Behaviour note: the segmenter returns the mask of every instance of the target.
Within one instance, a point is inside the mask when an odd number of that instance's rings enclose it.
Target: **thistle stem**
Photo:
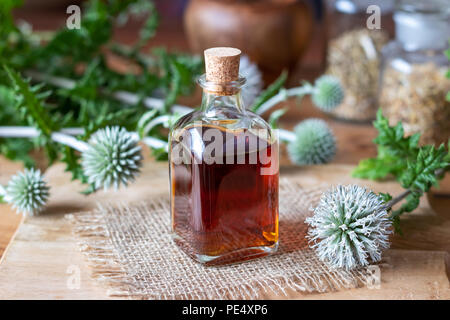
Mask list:
[[[258,114],[262,114],[287,98],[295,96],[302,98],[304,95],[313,93],[314,87],[308,84],[302,86],[289,89],[280,90],[277,94],[261,105],[256,112]],[[76,81],[66,78],[47,75],[36,71],[27,71],[26,74],[35,80],[46,82],[54,86],[66,89],[73,89],[76,85]],[[140,97],[133,93],[126,91],[116,91],[110,96],[119,101],[131,105],[135,105],[139,103]],[[142,101],[145,107],[152,109],[163,110],[164,108],[164,100],[162,99],[151,97],[145,97]],[[183,105],[173,104],[170,111],[185,114],[193,110],[191,108]]]
[[[158,149],[164,148],[164,149],[167,153],[168,149],[168,143],[162,140],[156,138],[150,137],[146,137],[141,140],[144,142],[144,143],[153,148]]]
[[[67,89],[69,90],[75,88],[76,84],[76,81],[66,78],[47,75],[39,72],[33,71],[27,71],[26,75],[37,81],[42,81],[50,84],[57,87]],[[118,101],[122,102],[129,105],[134,105],[138,104],[140,100],[139,96],[133,93],[126,91],[117,91],[112,94],[111,97]],[[145,97],[142,101],[145,107],[152,109],[163,110],[164,108],[164,100],[162,99],[151,97]],[[171,108],[172,112],[186,113],[190,112],[191,108],[181,105],[174,104]]]
[[[282,129],[278,129],[278,132],[279,138],[281,141],[290,142],[294,141],[296,138],[295,132],[294,134],[293,132],[286,130]]]
[[[118,91],[114,93],[113,92],[112,97],[121,102],[125,103],[129,105],[137,105],[140,99],[138,95],[125,91]],[[142,101],[145,107],[151,109],[164,110],[164,100],[162,99],[151,97],[145,97]],[[192,109],[188,107],[181,105],[174,104],[171,108],[171,112],[178,112],[183,114],[192,111]]]
[[[151,120],[145,127],[143,131],[143,135],[145,136],[157,125],[166,123],[170,121],[170,116],[168,115],[162,115]]]
[[[88,149],[88,144],[85,142],[79,140],[68,134],[69,133],[76,134],[80,134],[78,128],[68,128],[62,130],[59,132],[55,132],[51,134],[51,139],[56,142],[61,144],[66,145],[78,151],[83,152]],[[30,127],[17,127],[10,126],[6,127],[0,127],[0,137],[13,138],[35,138],[40,136],[40,132],[36,128]]]
[[[79,140],[72,136],[63,133],[57,132],[51,134],[51,136],[52,140],[59,143],[70,147],[80,152],[84,152],[88,150],[90,148],[89,147],[88,143]]]
[[[260,115],[266,112],[279,103],[284,101],[289,97],[297,96],[298,98],[302,98],[304,95],[313,93],[313,87],[309,84],[307,84],[302,86],[289,89],[284,89],[280,90],[277,94],[262,104],[255,112]]]
[[[84,134],[84,128],[63,128],[60,132],[56,132],[52,133],[51,137],[53,141],[66,145],[80,152],[83,152],[87,150],[89,145],[85,142],[77,139],[72,136],[76,135],[80,135]],[[38,130],[32,127],[9,126],[7,127],[0,127],[0,137],[9,138],[34,138],[39,136],[40,134]],[[156,138],[150,137],[146,137],[141,140],[150,147],[158,149],[163,148],[167,151],[168,149],[168,144],[164,141]],[[132,133],[138,140],[140,136],[136,133]]]
[[[310,83],[305,85],[289,89],[282,89],[274,96],[260,106],[256,112],[258,114],[262,114],[287,98],[295,96],[301,99],[304,95],[313,93],[314,88]],[[47,75],[36,71],[27,71],[26,74],[35,80],[46,82],[57,87],[68,89],[73,89],[76,85],[76,81],[66,78]],[[133,93],[126,91],[116,91],[111,96],[116,100],[129,105],[135,105],[139,103],[140,97]],[[141,101],[148,109],[164,110],[164,100],[152,97],[146,97]],[[168,148],[167,142],[154,138],[146,137],[142,141],[153,148]],[[290,142],[295,140],[295,134],[287,130],[279,129],[279,134],[280,140]],[[192,111],[194,109],[183,105],[174,104],[171,108],[172,112],[177,112],[183,115]],[[83,134],[79,131],[83,128],[68,128],[61,131],[70,135],[74,135]],[[155,125],[160,124],[163,118],[162,117],[156,122],[150,122],[151,125],[150,130]],[[30,137],[23,133],[23,137]]]
[[[413,192],[411,191],[413,190],[407,189],[398,196],[394,198],[387,203],[386,202],[386,206],[385,206],[387,210],[391,209],[392,207],[401,201]],[[438,176],[442,175],[445,171],[445,169],[439,169],[435,171],[435,175]]]
[[[385,206],[387,210],[389,210],[396,204],[408,196],[411,192],[411,190],[407,189],[409,190],[407,190],[403,192],[398,196],[389,201]]]

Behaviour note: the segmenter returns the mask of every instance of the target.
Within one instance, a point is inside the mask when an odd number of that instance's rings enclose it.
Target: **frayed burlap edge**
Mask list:
[[[114,242],[108,224],[104,222],[106,215],[121,213],[130,214],[133,209],[140,212],[144,211],[148,213],[165,211],[169,216],[168,200],[160,197],[136,205],[122,204],[107,206],[99,205],[98,209],[90,212],[66,215],[67,219],[72,222],[74,235],[79,239],[79,246],[91,270],[91,277],[107,288],[107,295],[113,297],[140,299],[257,299],[266,294],[281,296],[289,295],[289,290],[311,293],[316,292],[323,293],[360,287],[367,284],[370,276],[369,271],[365,268],[350,271],[339,269],[333,269],[320,262],[312,249],[306,247],[296,252],[280,252],[275,255],[240,264],[245,265],[251,263],[263,264],[275,259],[281,266],[287,262],[300,263],[306,263],[312,266],[308,272],[296,273],[276,273],[264,278],[257,278],[234,285],[212,287],[206,286],[190,292],[174,294],[169,291],[149,291],[148,288],[142,289],[142,280],[136,279],[127,267],[128,259],[121,254]],[[298,183],[283,179],[280,185],[280,200],[291,195],[297,196],[303,194],[316,200],[326,186],[322,185],[311,189],[303,189]],[[217,267],[207,267],[201,266],[201,268],[220,268],[225,274],[235,272],[230,268],[227,272],[227,266]],[[282,207],[280,202],[280,223],[283,218]],[[186,264],[189,265],[193,262],[186,256]],[[305,213],[303,218],[309,214]]]

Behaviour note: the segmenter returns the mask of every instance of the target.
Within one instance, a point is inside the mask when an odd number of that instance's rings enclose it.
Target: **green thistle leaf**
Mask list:
[[[376,158],[362,160],[353,172],[354,177],[374,179],[380,179],[392,174],[403,187],[411,192],[406,198],[404,202],[399,209],[393,211],[391,215],[396,231],[399,231],[399,226],[400,216],[406,212],[411,212],[417,208],[421,197],[424,193],[429,191],[432,186],[438,186],[438,180],[442,178],[444,174],[438,174],[438,172],[448,170],[450,161],[450,155],[443,144],[437,148],[432,145],[428,145],[421,147],[417,146],[421,135],[418,133],[405,138],[402,124],[400,122],[395,126],[390,126],[387,119],[383,116],[380,109],[377,114],[377,120],[373,123],[378,132],[378,136],[374,141],[378,146],[378,154]]]
[[[287,75],[288,75],[287,71],[283,71],[281,74],[267,89],[263,91],[250,108],[253,112],[257,113],[257,111],[261,105],[262,105],[271,98],[278,93],[285,83],[287,79]]]

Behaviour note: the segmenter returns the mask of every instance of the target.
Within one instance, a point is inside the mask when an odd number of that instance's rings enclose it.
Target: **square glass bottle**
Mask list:
[[[169,158],[170,170],[172,230],[175,243],[186,253],[198,262],[206,264],[222,264],[248,260],[275,252],[278,245],[278,178],[279,172],[277,140],[269,125],[259,116],[245,109],[242,103],[240,91],[246,80],[238,75],[240,50],[233,48],[212,48],[205,51],[206,74],[201,77],[198,82],[203,89],[203,96],[201,108],[182,117],[171,129],[170,135]]]

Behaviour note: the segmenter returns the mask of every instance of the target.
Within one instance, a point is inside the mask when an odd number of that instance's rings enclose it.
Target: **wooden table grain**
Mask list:
[[[169,189],[167,163],[146,160],[141,175],[130,187],[118,191],[100,192],[87,197],[77,192],[83,189],[77,181],[70,181],[70,176],[64,173],[64,165],[59,163],[49,168],[46,174],[53,191],[47,208],[40,216],[25,219],[20,226],[15,239],[12,243],[0,266],[0,299],[99,299],[115,298],[108,295],[108,288],[91,279],[88,264],[78,246],[76,237],[71,233],[71,223],[64,218],[65,213],[74,213],[94,209],[97,202],[115,204],[118,200],[133,203],[138,203],[153,196],[160,197],[167,197]],[[376,291],[368,287],[323,294],[313,294],[289,291],[286,296],[281,296],[269,291],[261,293],[261,298],[270,299],[440,299],[450,299],[450,288],[446,273],[446,262],[450,245],[450,217],[441,216],[430,210],[428,200],[424,197],[418,209],[402,221],[405,237],[395,236],[392,240],[392,249],[386,252],[381,266],[381,285]],[[333,164],[335,165],[301,167],[281,166],[281,176],[297,180],[303,187],[316,186],[325,182],[331,184],[344,183],[356,183],[363,184],[375,191],[391,192],[395,194],[401,191],[401,187],[395,182],[367,182],[351,178],[350,173],[353,166]],[[75,269],[79,278],[79,287],[68,286],[68,282]]]
[[[0,262],[2,256],[12,237],[16,231],[18,226],[24,218],[22,216],[17,214],[12,210],[8,204],[0,204]],[[2,157],[0,157],[0,184],[4,185],[7,183],[11,175],[22,169],[22,165],[18,163],[14,163],[5,159]]]

